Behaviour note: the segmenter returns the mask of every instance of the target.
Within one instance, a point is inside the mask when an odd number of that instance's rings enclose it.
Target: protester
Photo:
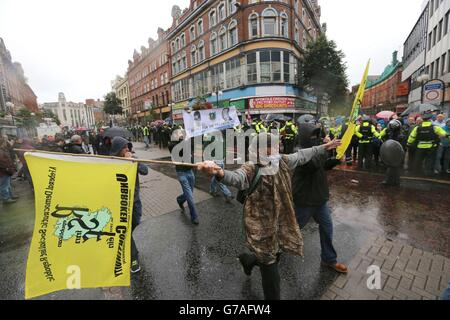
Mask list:
[[[305,164],[296,168],[292,179],[293,183],[293,198],[295,206],[296,217],[301,230],[304,229],[312,218],[319,224],[321,251],[321,259],[323,265],[330,268],[339,273],[348,274],[348,268],[343,264],[338,262],[336,250],[333,245],[333,222],[328,204],[330,194],[326,171],[331,170],[341,162],[333,158],[329,158],[327,153],[322,153]],[[319,130],[312,125],[304,124],[300,126],[300,137],[299,141],[301,149],[306,149],[319,146],[321,142],[319,136],[314,130]],[[340,135],[342,133],[334,131],[334,134]],[[326,143],[331,142],[327,138]]]
[[[199,225],[198,213],[195,204],[194,198],[195,176],[192,166],[181,166],[176,166],[176,170],[177,176],[183,191],[183,194],[177,197],[177,202],[183,214],[185,214],[185,209],[184,204],[187,202],[190,211],[191,221],[194,225]],[[187,160],[183,162],[192,164],[194,161],[195,145],[193,139],[184,140],[184,134],[180,129],[173,134],[171,143],[169,145],[169,150],[172,154],[172,160],[175,162],[180,162],[178,158]],[[181,147],[185,150],[190,150],[190,155],[185,155],[183,150],[178,154],[174,154],[174,150],[177,146]]]
[[[75,135],[71,137],[70,144],[66,146],[65,152],[67,153],[74,154],[87,154],[83,148],[82,146],[83,142],[81,136],[77,135]]]
[[[438,126],[442,128],[445,127],[446,124],[445,117],[443,114],[438,114],[440,115],[437,115],[436,119],[433,123],[434,126]]]
[[[6,138],[0,136],[0,196],[4,204],[8,204],[7,205],[15,203],[18,197],[13,196],[12,192],[11,183],[12,176],[16,173],[16,167],[13,159],[10,152],[11,150],[9,143]]]
[[[139,175],[148,175],[149,170],[148,167],[140,163],[138,165],[138,171],[136,179],[132,217],[132,233],[140,223],[142,216],[142,203],[140,199],[140,186]],[[112,143],[110,155],[112,156],[126,158],[133,158],[133,155],[128,148],[129,141],[121,137],[117,137],[112,140]],[[138,273],[141,269],[139,262],[139,252],[136,245],[135,241],[132,234],[131,243],[131,273]]]
[[[441,143],[443,147],[444,158],[443,163],[442,172],[444,172],[448,174],[450,174],[450,118],[448,118],[446,122],[446,126],[444,128],[445,132],[446,130],[447,137],[443,139],[442,139]]]
[[[240,259],[246,274],[250,276],[253,268],[258,265],[261,271],[264,294],[266,300],[280,300],[280,277],[278,269],[279,258],[282,252],[290,253],[299,256],[303,256],[303,239],[296,219],[292,194],[292,182],[291,178],[292,170],[307,163],[317,156],[325,154],[329,150],[335,149],[340,143],[336,140],[323,146],[305,150],[301,150],[296,154],[279,156],[279,145],[275,145],[278,139],[272,135],[264,133],[257,136],[250,145],[250,154],[253,159],[257,159],[257,165],[250,163],[233,172],[224,170],[212,162],[208,161],[199,165],[198,169],[214,176],[224,184],[243,190],[249,189],[256,176],[260,176],[260,181],[254,192],[248,196],[244,206],[244,219],[247,244],[252,253],[241,255]],[[260,175],[261,171],[265,171],[265,175]]]

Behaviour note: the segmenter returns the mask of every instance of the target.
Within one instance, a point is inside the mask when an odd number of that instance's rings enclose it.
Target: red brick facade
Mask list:
[[[390,111],[399,112],[404,109],[408,101],[409,90],[404,91],[404,85],[401,81],[402,75],[402,67],[399,67],[391,76],[380,83],[366,89],[363,100],[362,107],[363,111],[369,114],[375,114],[378,112],[386,110]]]
[[[25,108],[32,112],[38,112],[37,98],[33,91],[29,86],[25,77],[23,69],[20,63],[15,62],[13,63],[10,53],[7,49],[2,39],[0,37],[0,95],[1,93],[0,102],[0,109],[4,110],[7,102],[13,103],[14,105],[15,112],[19,111],[21,108]]]
[[[141,47],[141,53],[134,51],[133,61],[129,61],[129,68],[127,74],[130,88],[131,108],[131,112],[136,118],[139,112],[139,117],[149,116],[152,108],[156,114],[162,116],[167,113],[167,108],[171,102],[170,87],[170,70],[168,60],[168,42],[166,41],[164,32],[160,29],[158,33],[158,40],[149,39],[149,48]]]

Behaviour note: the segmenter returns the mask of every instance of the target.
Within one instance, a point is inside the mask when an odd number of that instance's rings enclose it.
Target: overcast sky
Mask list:
[[[38,103],[57,101],[58,92],[64,92],[68,101],[81,102],[88,98],[101,99],[110,89],[110,82],[119,74],[124,75],[128,66],[127,61],[132,58],[133,50],[147,44],[148,37],[157,38],[157,27],[167,29],[171,24],[171,8],[175,3],[183,9],[189,4],[189,0],[166,0],[162,1],[148,0],[0,0],[0,33],[12,55],[14,61],[21,62],[30,85],[38,97]],[[420,15],[423,0],[319,0],[322,10],[322,21],[328,24],[328,36],[337,42],[338,46],[346,55],[349,79],[352,85],[360,81],[367,59],[372,58],[371,74],[380,74],[392,58],[392,52],[397,49],[401,58],[403,44]]]

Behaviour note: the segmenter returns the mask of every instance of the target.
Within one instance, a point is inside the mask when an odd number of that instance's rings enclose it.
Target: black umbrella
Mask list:
[[[104,137],[114,138],[116,137],[131,138],[133,137],[132,133],[125,129],[117,127],[113,127],[106,130],[105,131],[103,135],[104,135]]]
[[[288,121],[292,119],[292,118],[283,115],[275,114],[270,114],[266,116],[265,121]]]
[[[428,112],[438,111],[441,109],[440,108],[434,105],[426,103],[422,103],[424,104],[413,105],[411,106],[405,111],[401,114],[402,117],[407,116],[411,114],[422,114]]]

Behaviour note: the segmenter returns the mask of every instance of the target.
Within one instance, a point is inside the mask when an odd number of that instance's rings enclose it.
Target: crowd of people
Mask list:
[[[67,136],[57,137],[52,141],[44,139],[38,143],[25,138],[12,141],[0,136],[0,194],[5,205],[13,203],[18,199],[12,193],[11,178],[17,171],[16,160],[22,163],[20,176],[31,180],[22,152],[13,149],[34,149],[75,154],[86,154],[90,153],[128,158],[133,158],[133,142],[143,141],[148,149],[153,140],[161,148],[167,147],[171,152],[181,143],[191,144],[185,150],[190,150],[190,160],[183,165],[177,165],[175,170],[183,192],[176,200],[183,214],[188,208],[193,225],[199,225],[199,215],[194,202],[195,169],[211,176],[211,194],[216,195],[220,189],[228,202],[234,199],[228,187],[234,187],[240,190],[237,198],[244,206],[244,226],[247,246],[250,251],[239,256],[239,260],[246,275],[251,276],[254,267],[260,268],[265,299],[271,300],[281,299],[279,267],[281,254],[286,253],[303,256],[303,229],[312,218],[319,224],[322,264],[339,273],[348,274],[348,267],[338,261],[338,255],[333,244],[333,222],[328,203],[330,194],[326,172],[341,164],[336,158],[336,151],[349,126],[344,118],[337,118],[328,125],[311,117],[303,121],[273,121],[268,123],[256,118],[250,123],[234,128],[236,132],[243,132],[250,129],[254,132],[245,151],[258,162],[245,164],[235,171],[225,170],[225,158],[199,163],[194,162],[195,146],[190,139],[186,140],[181,126],[161,123],[129,128],[134,138],[116,137],[112,139],[102,134],[89,133],[84,136],[73,134],[68,141]],[[351,145],[347,149],[345,163],[352,166],[356,161],[359,168],[371,170],[373,165],[381,167],[380,151],[384,142],[396,141],[407,155],[404,166],[418,174],[429,174],[449,173],[450,118],[446,122],[444,116],[425,113],[421,117],[402,119],[395,115],[388,119],[373,119],[364,115],[358,118]],[[133,206],[133,231],[139,224],[143,209],[139,194],[139,179],[136,179],[135,202]],[[131,273],[140,272],[137,246],[132,238]],[[384,184],[399,185],[399,168],[388,166],[388,177]],[[148,166],[139,165],[138,175],[148,175]],[[202,147],[206,148],[211,140],[204,139]],[[282,148],[275,143],[280,141],[281,136]],[[174,140],[174,132],[179,133]]]

